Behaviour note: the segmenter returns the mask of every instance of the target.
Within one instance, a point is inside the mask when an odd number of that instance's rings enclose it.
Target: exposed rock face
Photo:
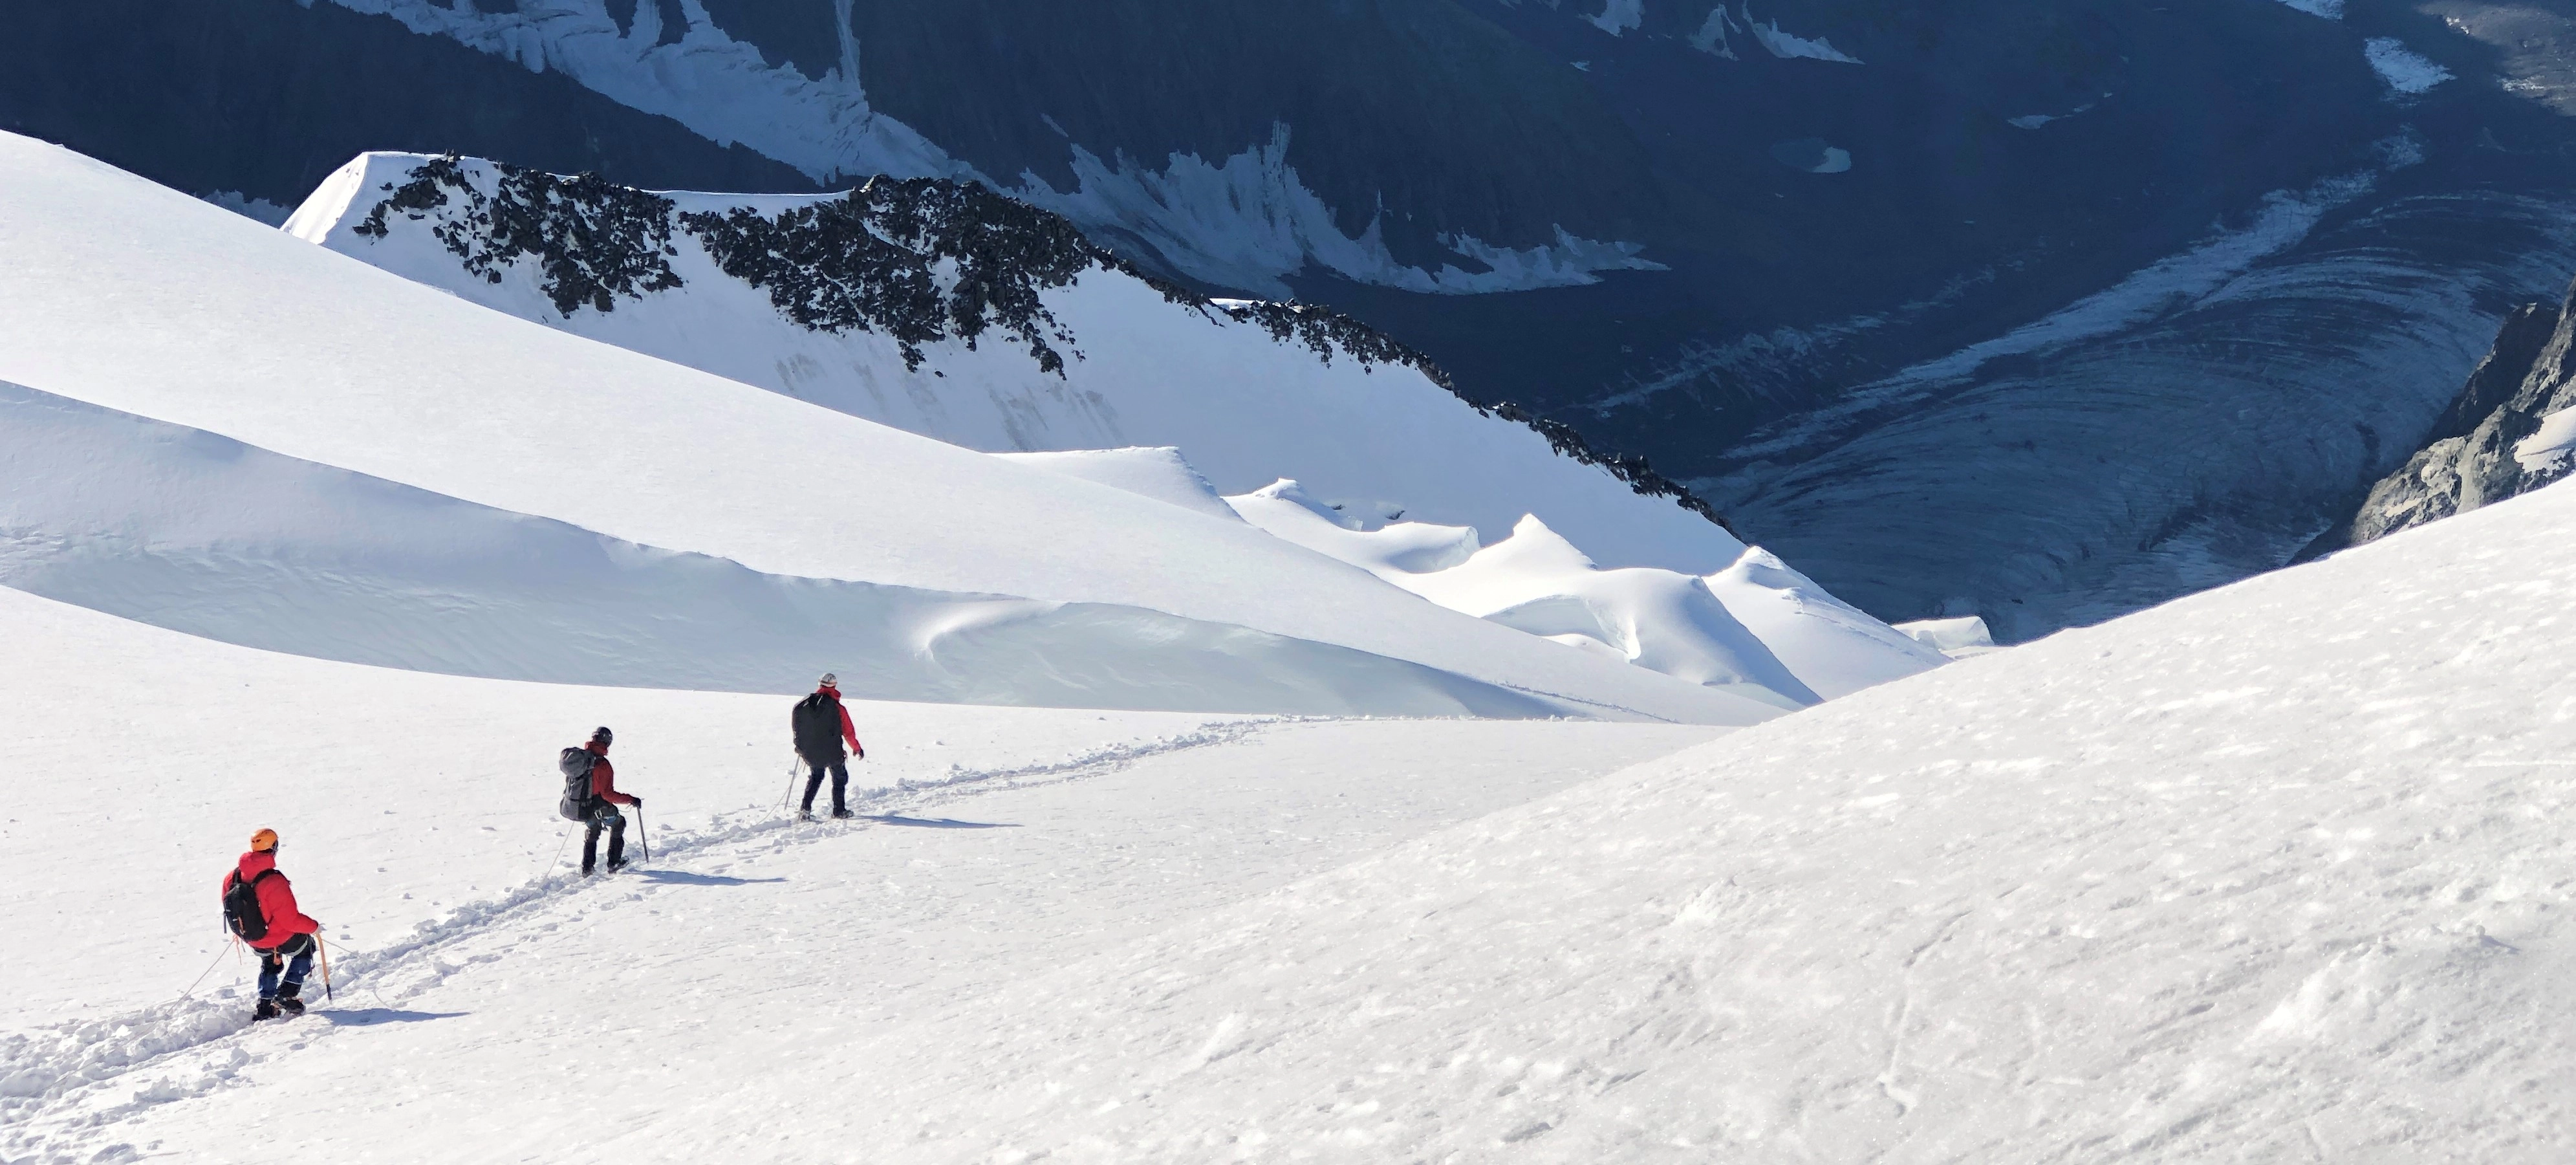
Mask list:
[[[2576,404],[2576,286],[2559,305],[2527,304],[2508,314],[2495,344],[2433,430],[2430,442],[2397,471],[2375,483],[2350,523],[2320,539],[2317,551],[2355,545],[2524,493],[2567,476],[2567,458],[2517,458],[2517,448],[2540,430],[2542,418]]]

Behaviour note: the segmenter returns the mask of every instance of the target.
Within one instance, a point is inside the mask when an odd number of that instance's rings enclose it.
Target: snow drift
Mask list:
[[[1773,715],[1785,702],[1761,692],[1719,692],[1592,657],[1437,608],[1246,526],[969,451],[507,317],[351,261],[53,147],[6,135],[0,158],[12,181],[0,193],[0,380],[479,506],[558,522],[633,545],[720,558],[760,574],[1063,603],[1110,604],[1369,653],[1521,691],[1567,711],[1743,723]]]
[[[1730,567],[1702,578],[1652,567],[1604,570],[1536,517],[1524,517],[1506,540],[1481,548],[1475,529],[1418,522],[1390,522],[1321,502],[1294,481],[1282,480],[1253,493],[1225,499],[1244,519],[1293,543],[1350,563],[1441,605],[1697,683],[1759,686],[1807,705],[1927,670],[1945,661],[1941,652],[1842,603],[1764,550],[1747,547]]]
[[[204,432],[133,417],[0,383],[0,584],[232,643],[338,660],[496,678],[762,692],[835,670],[849,696],[994,704],[1347,714],[1546,716],[1555,708],[1514,691],[1363,652],[1111,604],[1067,603],[763,574],[708,555],[668,552],[267,452]]]

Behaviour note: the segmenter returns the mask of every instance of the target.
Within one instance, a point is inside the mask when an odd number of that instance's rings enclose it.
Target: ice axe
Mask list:
[[[639,848],[642,852],[642,860],[650,862],[649,840],[646,835],[644,812],[640,798],[634,806],[637,822]]]
[[[316,955],[319,962],[325,988],[326,1002],[330,1002],[333,998],[332,993],[331,977],[328,959],[327,946],[317,933],[313,936]]]

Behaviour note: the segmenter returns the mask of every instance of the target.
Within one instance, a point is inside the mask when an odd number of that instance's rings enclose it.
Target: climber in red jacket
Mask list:
[[[623,832],[626,820],[615,806],[624,805],[643,806],[641,797],[619,792],[614,786],[614,769],[605,755],[614,739],[611,729],[603,725],[595,730],[585,748],[593,757],[591,768],[590,800],[584,815],[586,829],[581,871],[584,876],[592,874],[597,858],[598,841],[603,828],[610,832],[606,869],[613,874],[625,865]]]
[[[300,989],[312,966],[321,924],[301,913],[289,880],[275,868],[279,839],[274,830],[262,828],[251,837],[250,849],[224,879],[222,897],[228,929],[260,956],[259,999],[253,1015],[253,1022],[303,1014]]]

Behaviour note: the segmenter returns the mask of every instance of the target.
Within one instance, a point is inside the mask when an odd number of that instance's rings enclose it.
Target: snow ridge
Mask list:
[[[1412,370],[1477,411],[1531,428],[1559,455],[1605,471],[1642,497],[1668,500],[1724,528],[1724,518],[1687,488],[1659,473],[1641,456],[1599,452],[1570,427],[1504,402],[1475,400],[1424,354],[1345,315],[1315,305],[1207,297],[1151,275],[1086,239],[1069,220],[966,180],[873,178],[845,194],[826,196],[663,195],[620,187],[587,175],[564,177],[451,154],[437,157],[367,154],[325,184],[288,225],[299,238],[330,246],[337,222],[367,206],[349,233],[372,244],[387,241],[393,218],[419,222],[475,278],[496,286],[509,266],[524,261],[536,268],[536,284],[564,320],[684,287],[674,239],[693,239],[724,274],[764,292],[781,317],[811,332],[881,332],[897,342],[907,373],[922,370],[925,345],[953,339],[972,352],[990,328],[1025,350],[1041,372],[1063,379],[1067,355],[1082,360],[1078,336],[1041,302],[1042,293],[1073,287],[1095,271],[1133,278],[1198,318],[1256,325],[1280,345],[1299,344],[1324,366],[1344,356],[1365,371],[1382,365]]]

